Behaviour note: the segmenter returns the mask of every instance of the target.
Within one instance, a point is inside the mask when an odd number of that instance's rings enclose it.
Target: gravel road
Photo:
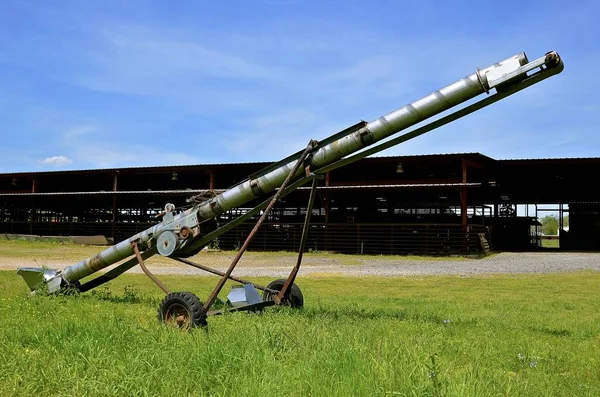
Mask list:
[[[507,252],[493,255],[483,259],[456,259],[446,260],[408,259],[379,256],[353,257],[350,262],[347,256],[338,259],[334,256],[325,256],[311,255],[304,259],[299,275],[384,276],[439,275],[459,275],[463,276],[491,274],[513,274],[563,272],[582,270],[593,270],[600,271],[600,253],[576,253],[554,252],[518,253]],[[296,258],[290,254],[279,257],[271,255],[263,257],[255,254],[252,258],[243,258],[233,274],[240,277],[256,276],[279,277],[287,276],[294,265]],[[206,275],[207,273],[185,265],[173,265],[174,262],[160,258],[158,263],[147,262],[148,266],[155,274]],[[232,259],[229,255],[203,257],[199,255],[193,260],[224,271]],[[0,258],[0,269],[11,270],[21,266],[38,266],[35,262],[13,258]],[[44,265],[58,269],[64,267],[53,261],[48,261]],[[138,266],[128,271],[132,273],[142,273]]]
[[[329,258],[321,262],[318,258],[308,258],[304,261],[300,271],[301,275],[387,276],[434,275],[460,275],[464,276],[490,274],[513,274],[563,272],[582,270],[593,270],[600,271],[600,253],[500,253],[484,259],[445,260],[399,260],[379,259],[357,260],[357,264],[345,265]],[[254,266],[246,267],[241,264],[235,270],[234,274],[239,277],[256,276],[282,277],[288,275],[295,262],[292,258],[286,258],[277,266]],[[172,274],[205,275],[205,272],[189,267],[154,267],[153,271],[158,274]],[[142,272],[137,267],[130,272]],[[224,266],[217,269],[225,270]]]

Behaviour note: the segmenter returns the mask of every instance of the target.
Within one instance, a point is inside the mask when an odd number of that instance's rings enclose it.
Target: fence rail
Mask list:
[[[478,233],[484,233],[484,228],[480,225],[469,225],[466,231],[458,224],[357,224],[339,223],[326,225],[318,223],[310,225],[306,249],[310,251],[330,251],[354,254],[399,254],[444,255],[472,253],[480,251],[481,247]],[[120,241],[153,225],[152,223],[118,223],[114,224],[107,222],[0,222],[0,233],[29,234],[51,236],[96,235],[115,236],[116,241]],[[302,232],[303,223],[264,223],[250,245],[249,249],[259,251],[294,251],[298,249]],[[212,244],[218,244],[218,248],[227,250],[239,248],[244,241],[254,224],[248,223],[239,226],[221,236]]]
[[[483,232],[483,228],[470,226],[467,232],[464,232],[461,225],[415,224],[330,224],[326,226],[322,224],[313,224],[309,230],[306,249],[310,251],[331,251],[355,254],[417,254],[438,255],[461,254],[480,250],[478,232]],[[302,224],[266,224],[259,230],[249,249],[260,250],[287,250],[294,251],[298,250],[302,229]],[[253,225],[243,225],[219,238],[219,248],[226,249],[234,249],[242,244]]]

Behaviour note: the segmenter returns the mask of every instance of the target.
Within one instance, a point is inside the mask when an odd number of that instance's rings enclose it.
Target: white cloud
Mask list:
[[[65,166],[70,164],[74,161],[73,160],[64,156],[60,155],[61,156],[54,156],[46,158],[40,161],[40,163],[44,165],[48,165],[56,167],[60,167]]]

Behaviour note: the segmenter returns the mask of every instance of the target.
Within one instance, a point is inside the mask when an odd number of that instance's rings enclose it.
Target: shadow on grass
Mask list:
[[[293,315],[298,315],[310,320],[332,320],[351,321],[388,320],[411,321],[421,322],[431,324],[449,325],[452,324],[473,325],[477,323],[476,319],[459,320],[453,319],[433,313],[416,312],[412,310],[379,310],[377,309],[373,310],[357,309],[349,307],[332,308],[328,307],[322,307],[298,309],[294,309],[273,307],[264,310],[275,311],[283,310]]]
[[[383,320],[416,321],[431,324],[448,325],[452,324],[473,325],[477,323],[476,319],[459,320],[455,319],[450,319],[446,316],[433,313],[421,312],[412,310],[373,309],[375,310],[359,309],[351,307],[325,307],[321,306],[298,309],[274,306],[274,307],[265,308],[264,312],[270,312],[274,314],[286,314],[294,316],[300,316],[310,320],[356,321]],[[142,304],[153,306],[159,306],[161,299],[142,295],[131,285],[125,285],[122,294],[115,294],[108,288],[97,289],[81,296],[87,299],[116,303]],[[212,309],[222,309],[227,307],[226,303],[218,299]],[[263,311],[249,312],[247,314],[260,315]],[[559,335],[562,331],[554,331]],[[552,333],[552,330],[546,332]]]
[[[153,297],[141,295],[137,289],[130,285],[123,286],[123,294],[114,294],[110,288],[106,287],[93,290],[88,293],[81,294],[81,297],[88,299],[116,303],[120,303],[141,304],[158,307],[165,296],[157,297]],[[221,309],[227,306],[225,302],[219,298],[217,298],[211,309]]]
[[[564,329],[561,330],[544,327],[527,327],[532,331],[537,333],[541,333],[553,336],[560,337],[569,337],[572,335],[571,331]]]
[[[82,294],[81,296],[86,299],[90,299],[104,301],[114,303],[125,303],[138,304],[157,305],[160,303],[160,299],[152,297],[142,296],[132,285],[127,285],[123,287],[123,294],[115,294],[107,287],[94,290],[87,294]]]

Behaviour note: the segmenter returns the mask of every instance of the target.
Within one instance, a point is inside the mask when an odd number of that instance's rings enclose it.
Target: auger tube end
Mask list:
[[[31,267],[24,267],[22,268],[18,268],[16,273],[22,277],[32,292],[36,292],[45,285],[48,287],[48,292],[52,293],[58,291],[63,284],[63,282],[60,271],[52,269],[37,268]]]

